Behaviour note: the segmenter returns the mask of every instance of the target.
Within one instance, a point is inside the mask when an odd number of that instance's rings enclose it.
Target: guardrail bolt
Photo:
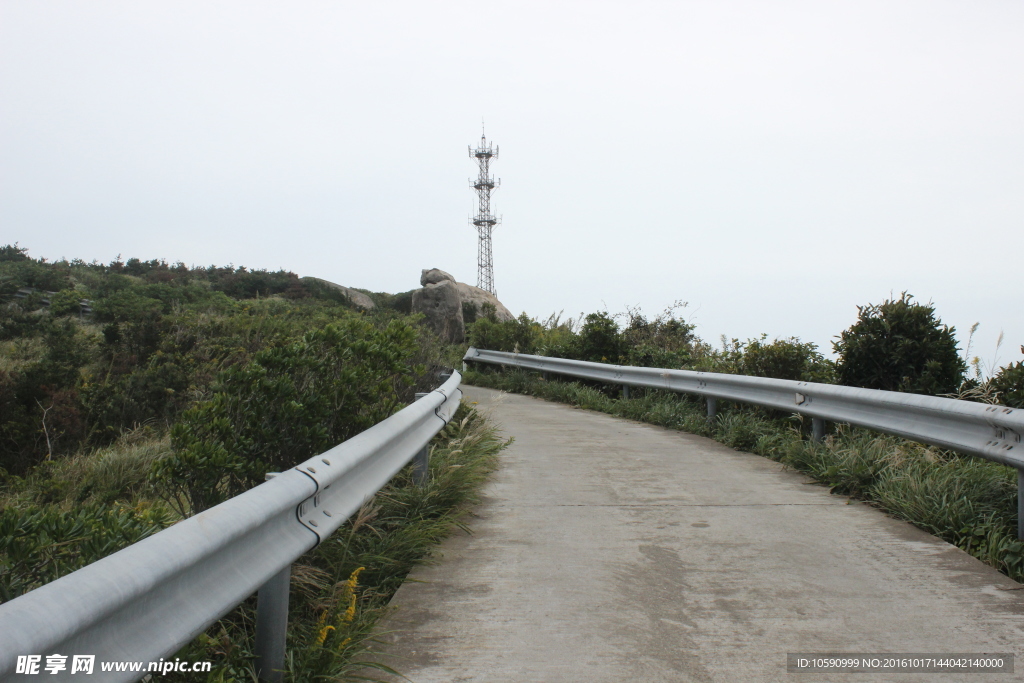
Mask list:
[[[713,420],[716,416],[717,412],[717,400],[712,397],[706,397],[707,409],[707,416],[709,420]]]
[[[818,418],[812,418],[812,438],[813,442],[818,443],[824,440],[826,429],[825,420]]]
[[[279,683],[283,680],[285,665],[287,622],[288,624],[290,579],[291,565],[288,565],[264,584],[258,591],[255,642],[255,667],[259,681],[267,683]]]

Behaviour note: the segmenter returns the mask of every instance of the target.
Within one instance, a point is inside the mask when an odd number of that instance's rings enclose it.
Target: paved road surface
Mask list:
[[[440,563],[417,569],[393,600],[398,612],[387,622],[390,663],[416,683],[467,681],[505,682],[820,681],[1024,681],[1024,674],[798,674],[786,672],[786,652],[1020,652],[1024,636],[1024,593],[1017,584],[946,543],[863,504],[851,503],[764,458],[735,451],[707,439],[522,396],[469,387],[465,393],[515,437],[469,523],[474,535],[458,534],[443,545]]]

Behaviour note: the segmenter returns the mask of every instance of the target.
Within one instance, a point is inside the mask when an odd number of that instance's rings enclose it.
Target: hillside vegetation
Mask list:
[[[678,302],[653,318],[634,308],[619,316],[600,311],[564,321],[557,314],[541,322],[524,315],[505,323],[485,318],[467,328],[469,344],[478,348],[624,365],[705,371],[824,383],[979,400],[1024,408],[1024,361],[1008,365],[989,375],[981,358],[968,356],[969,347],[962,353],[954,329],[943,324],[936,314],[934,305],[917,302],[906,292],[897,299],[858,308],[858,321],[839,334],[833,345],[837,360],[827,359],[814,344],[792,337],[768,340],[767,335],[744,341],[723,338],[717,347],[698,337],[693,326],[678,314],[687,304]]]
[[[372,294],[378,307],[369,313],[357,309],[337,290],[291,273],[224,267],[197,268],[133,259],[105,264],[32,259],[18,246],[0,247],[0,601],[7,601],[118,550],[262,482],[266,473],[288,468],[378,423],[439,383],[438,370],[455,364],[465,349],[446,346],[414,317],[395,309],[392,295]],[[472,500],[504,444],[483,418],[464,405],[433,443],[428,485],[415,486],[405,470],[328,541],[294,565],[287,679],[309,681],[354,676],[375,620],[410,568],[459,523],[461,507]],[[215,663],[210,681],[252,680],[253,600],[249,600],[178,654],[182,659]]]

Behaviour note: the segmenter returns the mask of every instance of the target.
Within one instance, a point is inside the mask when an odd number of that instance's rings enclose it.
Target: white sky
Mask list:
[[[476,173],[465,147],[479,139],[481,116],[502,153],[493,170],[504,182],[493,203],[505,220],[493,238],[498,295],[509,308],[536,316],[639,305],[651,313],[683,298],[703,338],[796,335],[831,351],[830,339],[855,321],[856,307],[904,290],[936,303],[939,315],[961,333],[980,321],[974,350],[990,363],[999,330],[1007,332],[999,363],[1019,359],[1024,337],[1020,258],[1024,252],[1024,4],[1017,0],[690,1],[404,2],[137,2],[0,0],[0,243],[19,241],[34,256],[111,260],[116,256],[287,269],[357,287],[396,292],[417,287],[420,268],[441,267],[465,282],[476,282],[476,235],[467,222],[475,198],[466,181]]]

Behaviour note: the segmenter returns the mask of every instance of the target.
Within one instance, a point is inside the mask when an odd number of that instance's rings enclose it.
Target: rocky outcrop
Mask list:
[[[442,279],[436,282],[426,284],[422,289],[414,291],[412,297],[412,312],[424,314],[425,324],[442,338],[454,343],[461,343],[465,338],[465,328],[459,289],[454,279]],[[436,271],[424,271],[424,278],[426,273]]]
[[[456,283],[460,296],[462,302],[468,302],[474,304],[478,317],[483,315],[483,304],[492,304],[495,308],[496,316],[499,321],[513,320],[514,316],[495,296],[483,289],[463,283]]]
[[[438,284],[444,281],[450,281],[455,282],[455,278],[448,273],[439,269],[434,268],[432,269],[422,269],[420,281],[421,286],[426,286],[430,284]]]
[[[376,306],[370,297],[364,293],[357,290],[315,277],[304,277],[303,280],[311,280],[323,285],[339,291],[345,295],[353,304],[362,309],[367,310],[373,310]]]
[[[465,320],[462,307],[470,303],[477,318],[485,314],[484,305],[493,306],[495,315],[499,321],[513,320],[514,316],[494,295],[480,288],[456,281],[452,275],[439,269],[433,268],[422,270],[420,281],[422,289],[413,291],[411,308],[413,313],[422,313],[425,317],[426,324],[443,338],[453,342],[461,342],[465,337]]]

